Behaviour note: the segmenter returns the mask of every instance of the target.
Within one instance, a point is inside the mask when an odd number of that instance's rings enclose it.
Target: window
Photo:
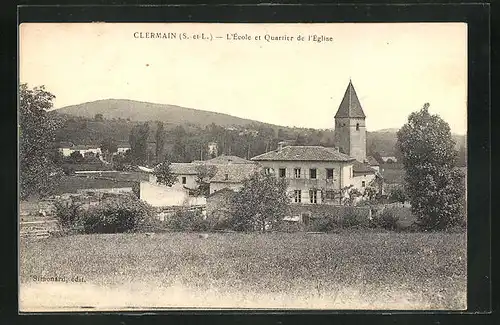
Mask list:
[[[285,178],[286,176],[286,169],[284,168],[280,168],[279,171],[279,177],[281,178]]]
[[[328,200],[334,200],[335,198],[335,192],[332,190],[326,190],[325,193],[325,199]]]
[[[294,190],[294,202],[296,203],[300,203],[301,201],[301,190]]]
[[[314,169],[310,169],[310,179],[316,179],[317,177],[317,169],[313,168]]]
[[[228,174],[225,174],[225,180],[228,180]]]
[[[266,167],[265,170],[264,169],[266,175],[269,175],[271,173],[271,169],[268,167]]]
[[[182,184],[186,184],[187,180],[186,181],[186,177],[182,177]]]
[[[359,131],[359,123],[356,123],[356,130]]]
[[[362,187],[365,187],[365,181],[362,181]]]
[[[316,204],[314,203],[317,203],[317,190],[313,189],[312,189],[309,191],[310,203]]]
[[[301,176],[301,169],[299,168],[295,168],[294,171],[295,178],[300,178]]]
[[[334,169],[332,168],[328,168],[326,169],[327,179],[333,179]]]

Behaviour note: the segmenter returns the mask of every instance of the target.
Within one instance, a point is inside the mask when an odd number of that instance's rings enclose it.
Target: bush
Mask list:
[[[174,230],[197,231],[206,231],[210,229],[209,221],[204,219],[200,211],[191,211],[182,209],[179,209],[169,218],[168,223],[169,227]]]
[[[61,201],[54,201],[54,206],[55,216],[59,223],[62,228],[66,230],[76,228],[83,214],[83,209],[81,208],[82,204],[70,199],[70,200]]]
[[[373,222],[376,227],[380,227],[387,230],[394,230],[398,229],[398,224],[399,218],[398,214],[396,210],[391,208],[385,208],[381,213],[376,215],[373,219]]]
[[[132,195],[125,195],[117,197],[111,197],[105,200],[98,206],[89,209],[82,221],[83,231],[86,233],[118,233],[136,231],[138,230],[153,217],[153,209],[147,204]]]
[[[339,222],[342,228],[355,228],[363,226],[368,226],[368,219],[363,210],[352,207],[346,207],[340,211]]]
[[[75,171],[74,167],[73,167],[70,165],[63,165],[63,170],[64,174],[70,176],[68,175],[73,175]]]
[[[331,232],[338,231],[341,225],[339,223],[339,219],[334,216],[328,216],[324,217],[318,218],[311,220],[311,223],[308,228],[309,231],[326,232]]]

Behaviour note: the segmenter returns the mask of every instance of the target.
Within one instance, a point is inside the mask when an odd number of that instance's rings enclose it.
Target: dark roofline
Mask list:
[[[279,148],[275,150],[269,151],[251,158],[249,159],[252,161],[300,161],[304,162],[315,161],[327,161],[344,162],[348,162],[356,160],[356,159],[340,152],[338,153],[347,157],[343,160],[327,160],[323,159],[319,160],[315,160],[293,159],[257,159],[260,157],[264,155],[266,155],[270,153],[275,153],[279,152]],[[312,148],[331,149],[335,149],[331,147],[317,146],[310,146],[304,145],[298,146],[290,145],[282,148],[281,150],[285,150],[287,148]]]

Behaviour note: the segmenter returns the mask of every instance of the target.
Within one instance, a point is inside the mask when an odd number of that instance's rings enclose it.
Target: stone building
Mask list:
[[[366,156],[366,117],[353,85],[350,81],[335,116],[334,148],[317,146],[287,146],[283,147],[284,143],[280,142],[277,149],[252,158],[261,165],[269,172],[281,178],[286,178],[289,182],[289,188],[293,203],[302,204],[340,204],[346,188],[350,187],[358,189],[361,193],[377,179],[381,177],[378,171],[379,166],[375,159]]]
[[[277,177],[287,179],[289,183],[289,191],[292,197],[292,203],[318,204],[325,203],[339,203],[341,189],[354,184],[354,176],[353,163],[355,159],[344,154],[335,148],[316,146],[287,146],[252,158],[252,160],[258,162],[264,169],[268,173],[272,173]]]

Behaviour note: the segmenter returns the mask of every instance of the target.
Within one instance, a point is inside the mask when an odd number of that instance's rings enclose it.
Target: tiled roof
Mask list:
[[[171,169],[172,173],[179,175],[194,175],[198,174],[196,167],[200,164],[186,163],[171,163]]]
[[[368,165],[360,162],[356,160],[353,162],[353,173],[368,174],[375,174],[375,170]]]
[[[279,150],[271,151],[252,158],[253,161],[337,161],[346,162],[355,160],[355,159],[336,150],[335,148],[318,146],[287,146]]]
[[[354,118],[366,118],[362,108],[359,100],[351,81],[350,81],[345,93],[342,101],[334,118],[347,118],[345,117]]]
[[[237,156],[231,156],[221,155],[219,156],[214,158],[206,161],[204,162],[211,164],[231,164],[229,163],[236,164],[253,164],[254,162],[241,158]]]
[[[238,183],[243,181],[251,176],[261,168],[256,164],[216,164],[217,171],[214,177],[209,181],[211,182],[234,183]]]
[[[367,159],[367,163],[371,166],[379,166],[379,164],[377,160],[373,157],[372,156],[368,156]]]

